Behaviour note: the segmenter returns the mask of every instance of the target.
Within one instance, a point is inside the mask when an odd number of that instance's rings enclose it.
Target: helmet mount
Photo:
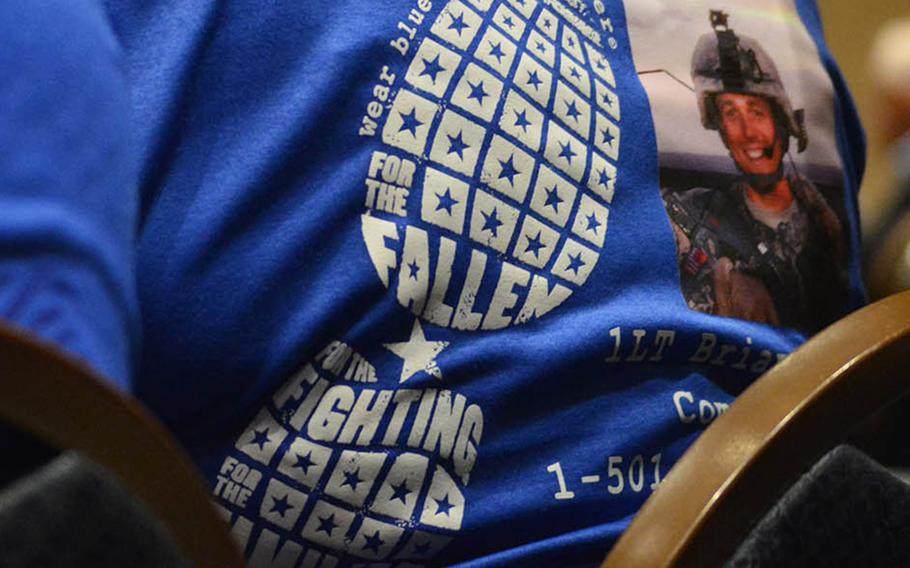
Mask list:
[[[722,11],[712,10],[710,14],[711,18],[711,23],[717,37],[720,65],[717,72],[724,86],[724,90],[734,92],[744,89],[748,80],[759,84],[765,79],[766,75],[756,57],[754,49],[742,49],[738,38],[734,31],[727,26],[728,15]]]

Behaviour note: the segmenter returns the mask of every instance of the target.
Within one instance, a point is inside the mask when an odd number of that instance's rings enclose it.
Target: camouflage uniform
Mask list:
[[[737,272],[752,276],[764,285],[773,299],[781,324],[809,332],[815,331],[839,317],[848,301],[848,283],[842,226],[836,215],[812,183],[798,176],[789,176],[788,181],[795,200],[792,211],[775,229],[755,218],[746,203],[746,183],[740,180],[727,190],[696,188],[682,192],[665,192],[664,201],[671,219],[685,237],[678,248],[682,290],[690,308],[709,313],[717,311],[713,272],[718,258],[729,258]]]

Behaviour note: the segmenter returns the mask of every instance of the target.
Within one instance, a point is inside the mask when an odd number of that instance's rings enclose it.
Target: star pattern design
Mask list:
[[[481,210],[481,214],[484,218],[484,224],[481,231],[489,230],[495,238],[498,236],[498,228],[504,224],[498,217],[496,208],[494,207],[491,213],[486,213]]]
[[[510,184],[514,186],[514,177],[522,172],[517,170],[514,164],[514,155],[510,155],[507,161],[499,160],[501,169],[498,178],[501,179],[507,179]]]
[[[417,119],[416,114],[416,108],[412,108],[410,112],[406,114],[399,112],[403,122],[398,131],[399,132],[409,131],[416,139],[416,129],[424,124],[424,123]]]
[[[548,206],[552,207],[554,211],[558,213],[558,205],[564,201],[564,199],[560,197],[556,186],[554,186],[545,190],[547,195],[545,201],[544,206]]]
[[[464,160],[464,150],[471,147],[463,140],[463,132],[460,130],[456,136],[446,135],[449,142],[449,147],[447,153],[449,155],[454,153],[457,154],[460,159]]]
[[[440,500],[433,498],[437,506],[436,515],[443,515],[449,516],[450,510],[455,506],[449,500],[448,494],[446,494],[442,500]]]
[[[335,513],[333,513],[326,517],[318,517],[319,522],[319,526],[317,527],[316,532],[325,532],[330,538],[332,535],[332,533],[339,525],[334,522]]]
[[[418,76],[429,76],[434,86],[439,72],[446,70],[441,65],[439,61],[441,55],[436,54],[435,58],[431,60],[426,58],[422,58],[424,68]]]
[[[308,471],[310,467],[316,465],[316,462],[312,461],[311,456],[312,452],[310,451],[303,456],[299,454],[296,454],[296,462],[291,468],[302,468],[304,475],[308,475]]]
[[[587,222],[587,226],[586,230],[592,231],[596,234],[598,230],[602,223],[598,221],[596,216],[593,212],[586,217]]]
[[[396,499],[401,501],[401,503],[406,504],[406,500],[407,496],[413,492],[413,491],[408,488],[406,480],[402,480],[400,484],[391,486],[393,493],[392,498],[391,496],[390,501],[396,500]]]
[[[376,530],[372,536],[362,535],[366,541],[361,550],[372,550],[374,554],[379,554],[379,550],[385,542],[380,539],[380,531]]]
[[[535,237],[526,236],[528,242],[526,247],[525,252],[530,252],[536,257],[534,258],[539,258],[539,251],[546,247],[542,242],[540,238],[542,233],[539,230],[538,233]]]
[[[581,254],[580,252],[575,255],[569,255],[569,265],[567,266],[567,270],[572,270],[577,276],[578,270],[586,264],[585,262],[581,260]]]
[[[268,436],[269,428],[265,428],[261,430],[255,430],[253,435],[253,439],[250,443],[259,446],[260,451],[264,449],[264,445],[270,441]]]
[[[516,117],[514,125],[522,128],[524,132],[527,132],[527,127],[533,124],[528,120],[526,115],[527,111],[523,110],[520,112],[514,109],[513,111]]]
[[[442,373],[436,362],[436,358],[450,343],[443,341],[428,341],[418,319],[415,320],[409,339],[403,342],[391,343],[382,345],[404,361],[400,377],[400,383],[404,383],[418,373],[422,371],[438,379],[442,379]]]
[[[577,107],[576,103],[573,99],[573,101],[564,101],[567,107],[566,113],[578,123],[578,118],[581,114]]]
[[[476,99],[480,105],[483,105],[483,101],[484,97],[489,96],[489,93],[484,90],[482,80],[476,84],[472,83],[468,79],[468,83],[471,92],[468,96],[469,99]]]
[[[285,517],[286,511],[294,507],[289,503],[287,494],[280,499],[273,496],[271,498],[273,502],[271,510],[268,512],[277,512],[281,517]]]
[[[498,42],[494,45],[492,41],[488,41],[491,47],[489,54],[495,57],[500,64],[505,54],[503,51],[501,42]]]
[[[464,21],[464,15],[463,13],[456,16],[450,14],[450,16],[452,21],[448,27],[448,29],[454,29],[459,37],[462,35],[462,31],[470,26]]]
[[[354,492],[357,490],[357,485],[363,481],[359,476],[359,468],[352,472],[344,472],[343,475],[345,479],[341,486],[341,487],[350,486]]]
[[[421,370],[441,379],[441,372],[435,364],[435,358],[449,343],[427,341],[419,322],[415,320],[410,339],[405,342],[384,345],[404,360],[401,379],[402,384]],[[402,122],[397,132],[409,132],[416,138],[418,128],[426,124],[418,118],[415,107],[406,113],[398,109]],[[418,76],[428,76],[434,85],[440,72],[448,71],[441,65],[439,53],[430,58],[422,58],[423,69]],[[498,229],[504,225],[495,206],[490,212],[481,212],[483,219],[482,231],[490,231],[493,237],[498,237]],[[464,151],[472,147],[464,141],[463,130],[454,135],[448,134],[448,155],[454,154],[464,160]],[[437,199],[436,211],[445,210],[449,215],[453,215],[453,207],[460,202],[453,197],[451,189],[447,187],[444,192],[433,192]],[[501,168],[497,179],[505,179],[514,186],[515,176],[521,174],[516,167],[513,154],[506,160],[498,160]],[[540,251],[548,248],[542,241],[542,231],[537,231],[536,235],[527,234],[525,251],[540,259]],[[482,106],[489,95],[482,79],[475,84],[468,80],[470,91],[467,98],[475,100]],[[560,205],[565,202],[555,185],[547,190],[544,204],[558,214]],[[403,504],[412,492],[405,479],[393,486],[390,500],[400,500]],[[468,27],[463,14],[451,14],[448,28],[461,37]],[[514,116],[514,126],[526,132],[533,124],[528,118],[526,109],[520,110],[512,109]],[[571,165],[578,154],[572,147],[571,141],[560,142],[558,155]],[[312,459],[312,451],[303,455],[297,454],[294,467],[300,467],[305,476],[313,465],[318,465]],[[365,540],[363,547],[377,553],[383,544],[380,532],[376,531],[373,535],[363,535]],[[272,510],[283,517],[292,506],[285,495],[280,499],[272,497]],[[577,274],[586,264],[580,252],[569,256],[567,269]],[[435,499],[437,515],[448,515],[454,506],[447,493],[442,500]],[[330,536],[337,526],[333,514],[320,519],[319,530]],[[500,64],[506,55],[502,42],[489,41],[490,53]],[[343,486],[350,486],[355,492],[361,480],[358,471],[344,473]],[[593,212],[586,217],[586,229],[596,234],[603,225]],[[566,101],[566,115],[578,122],[582,115],[575,101]],[[528,70],[527,84],[538,90],[543,83],[538,70]],[[262,449],[269,441],[267,429],[255,431],[253,442]],[[606,168],[597,170],[597,184],[608,188],[611,180]],[[420,267],[415,260],[408,264],[410,278],[417,279]],[[614,138],[608,129],[600,129],[603,144],[613,144]],[[430,548],[430,541],[414,546],[414,550],[420,554]],[[510,15],[502,19],[502,25],[513,28],[515,23]],[[569,65],[570,75],[577,79],[582,78],[577,68]],[[543,53],[547,51],[545,43],[537,40],[536,49]],[[569,36],[565,44],[575,48],[576,42]],[[546,18],[542,25],[547,29],[552,28],[552,22]],[[604,69],[602,60],[597,58],[596,67]],[[609,102],[608,95],[603,95],[604,102]]]
[[[559,155],[559,157],[566,159],[570,165],[573,157],[577,156],[576,152],[572,150],[570,141],[565,143],[559,143],[561,149]]]
[[[438,203],[435,211],[444,210],[450,215],[452,215],[452,207],[459,202],[453,198],[451,194],[451,189],[447,187],[443,194],[436,193]]]

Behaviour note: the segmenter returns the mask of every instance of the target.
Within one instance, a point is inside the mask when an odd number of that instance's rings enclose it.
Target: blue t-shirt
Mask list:
[[[0,319],[31,332],[87,361],[121,388],[129,388],[131,363],[140,334],[133,265],[138,197],[136,190],[136,156],[130,136],[130,104],[120,48],[103,11],[94,0],[67,2],[44,0],[24,4],[12,2],[0,5],[0,70],[0,290]]]
[[[743,389],[813,332],[863,303],[857,260],[856,196],[864,146],[851,101],[823,43],[816,7],[809,1],[722,2],[723,14],[705,7],[571,0],[388,0],[369,2],[197,2],[108,0],[96,19],[52,17],[44,40],[60,49],[88,40],[69,88],[40,74],[29,84],[56,108],[74,134],[56,128],[34,139],[59,143],[27,154],[55,164],[53,183],[0,189],[0,248],[17,247],[17,222],[30,231],[44,222],[9,208],[26,192],[35,199],[32,214],[53,212],[57,198],[73,210],[27,241],[48,254],[12,255],[16,276],[0,283],[2,295],[28,285],[24,274],[44,266],[69,289],[94,295],[88,311],[77,294],[54,296],[63,322],[84,327],[89,347],[70,349],[140,398],[174,431],[202,469],[250,563],[259,566],[413,566],[443,564],[596,565],[688,445]],[[5,317],[56,341],[41,320],[14,317]],[[42,115],[8,104],[0,120]],[[18,123],[0,133],[28,140],[30,126]],[[0,25],[14,29],[21,14],[2,8]],[[71,249],[88,257],[70,274]],[[65,228],[71,224],[101,235],[94,240]],[[7,52],[6,70],[22,63]],[[37,59],[34,72],[57,55]],[[17,171],[2,167],[4,182]]]

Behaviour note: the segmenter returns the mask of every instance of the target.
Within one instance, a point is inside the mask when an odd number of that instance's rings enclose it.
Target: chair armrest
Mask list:
[[[213,506],[202,478],[183,450],[162,425],[135,400],[118,392],[93,374],[91,370],[44,343],[0,324],[0,418],[56,447],[76,449],[115,474],[134,495],[141,499],[167,528],[187,559],[195,566],[242,567],[243,561],[227,530],[227,526]]]
[[[787,488],[821,456],[870,415],[910,390],[910,291],[886,298],[862,309],[826,328],[757,380],[687,450],[633,520],[604,563],[605,568],[641,566],[648,567],[718,566],[728,559],[749,530]]]

